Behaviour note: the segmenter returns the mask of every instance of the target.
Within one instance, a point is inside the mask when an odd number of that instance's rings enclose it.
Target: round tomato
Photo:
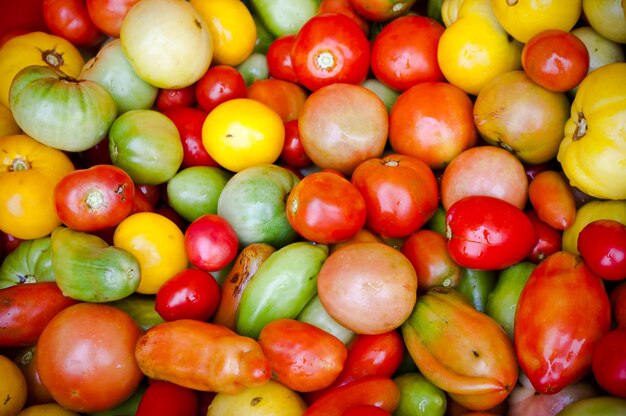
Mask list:
[[[194,166],[211,166],[215,167],[220,166],[211,157],[206,150],[202,141],[202,128],[207,115],[206,111],[186,106],[181,106],[167,109],[161,112],[173,121],[177,128],[180,136],[183,150],[183,159],[180,167],[183,169]]]
[[[369,69],[370,59],[370,48],[368,40],[358,25],[350,18],[344,15],[336,13],[327,13],[312,17],[301,27],[296,36],[291,53],[292,65],[298,81],[307,88],[312,91],[333,83],[346,83],[357,84],[365,80]]]
[[[89,15],[95,26],[105,34],[113,38],[119,38],[123,19],[128,12],[139,0],[87,0],[86,2]]]
[[[180,319],[194,319],[202,321],[208,321],[216,311],[220,300],[220,288],[216,280],[210,273],[194,268],[189,268],[178,273],[174,276],[166,281],[159,289],[156,295],[155,308],[157,312],[164,320],[168,321]]]
[[[427,82],[444,81],[444,77],[438,64],[437,55],[439,40],[445,28],[442,24],[433,19],[423,16],[412,15],[399,17],[388,23],[375,38],[372,46],[371,59],[371,67],[376,78],[386,85],[396,90],[403,91],[418,83]]]
[[[618,221],[609,219],[602,219],[593,221],[586,225],[578,235],[577,244],[578,251],[583,259],[592,271],[602,278],[609,280],[619,280],[626,279],[626,226]]]
[[[239,242],[237,235],[233,228],[225,218],[215,214],[205,214],[193,221],[187,228],[184,235],[184,241],[187,257],[190,263],[203,270],[210,271],[217,271],[227,266],[237,255]]]
[[[355,236],[365,223],[366,217],[366,206],[363,197],[359,191],[350,181],[339,175],[328,172],[316,172],[304,177],[291,191],[288,196],[286,206],[287,218],[292,227],[304,238],[318,243],[331,244],[344,241]]]
[[[199,105],[205,112],[209,113],[220,104],[231,99],[238,98],[245,98],[247,95],[247,88],[242,75],[234,67],[227,65],[216,65],[209,68],[205,74],[200,78],[196,84],[195,93],[196,99]]]
[[[156,110],[163,112],[172,108],[179,107],[190,107],[196,104],[195,92],[196,90],[196,84],[194,83],[185,87],[166,89],[159,89],[155,102]]]
[[[51,33],[63,37],[75,45],[80,46],[92,46],[103,40],[104,37],[100,31],[93,22],[90,17],[84,0],[43,0],[43,10],[44,20]]]
[[[5,415],[17,415],[20,411],[26,402],[27,396],[27,384],[24,376],[17,364],[12,361],[6,355],[0,355],[0,372],[3,376],[0,380],[0,394],[3,399],[0,403],[0,414]]]
[[[54,317],[42,332],[37,344],[37,368],[43,384],[57,402],[70,410],[81,412],[92,412],[109,409],[123,402],[134,392],[144,377],[135,359],[135,346],[142,330],[129,315],[120,309],[108,305],[87,303],[79,303],[65,309]]]
[[[480,195],[476,195],[463,198],[453,204],[446,213],[446,222],[448,242],[448,251],[455,262],[464,267],[483,270],[495,270],[505,268],[517,263],[527,257],[537,241],[537,237],[530,219],[519,208],[504,200],[490,196]]]
[[[175,384],[170,382],[158,380],[152,380],[144,393],[141,397],[135,416],[165,416],[169,415],[188,416],[195,416],[198,414],[199,402],[199,396],[197,392],[192,389]]]
[[[295,119],[284,123],[285,131],[285,139],[282,151],[281,150],[280,160],[290,167],[298,169],[309,167],[312,163],[311,159],[306,153],[303,146],[300,135],[298,123],[298,119]]]
[[[292,64],[291,53],[296,36],[295,34],[286,34],[275,39],[268,48],[266,56],[269,74],[272,78],[281,79],[297,83],[298,81]]]
[[[130,214],[133,204],[135,189],[133,181],[125,171],[113,165],[97,165],[87,169],[76,170],[64,176],[57,184],[54,190],[54,200],[57,213],[62,222],[69,227],[81,231],[96,231],[115,226]]]
[[[596,380],[600,386],[612,395],[617,396],[622,398],[626,398],[626,329],[622,328],[617,328],[605,334],[601,337],[593,351],[592,364],[592,371]]]
[[[269,78],[271,79],[260,79],[253,82],[248,88],[248,98],[259,101],[267,105],[275,111],[281,118],[285,122],[297,119],[304,104],[307,98],[307,92],[298,84],[285,80]]]

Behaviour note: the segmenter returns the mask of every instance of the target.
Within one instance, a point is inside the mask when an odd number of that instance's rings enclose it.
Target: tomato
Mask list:
[[[89,16],[85,0],[43,0],[43,8],[44,20],[51,33],[63,37],[75,45],[80,46],[94,46],[105,38],[93,22]]]
[[[208,321],[213,315],[217,309],[220,298],[220,289],[218,284],[214,277],[209,273],[195,268],[189,268],[178,273],[166,281],[159,289],[156,295],[155,309],[164,320],[169,321],[179,319],[194,319],[202,321]]]
[[[281,118],[284,123],[298,118],[303,105],[307,98],[307,92],[298,84],[289,81],[278,79],[258,79],[248,86],[248,97],[261,102],[267,105],[275,111]]]
[[[343,14],[349,17],[357,23],[366,36],[368,36],[370,32],[370,21],[357,12],[351,3],[351,0],[321,0],[317,10],[317,14],[328,13],[336,13]]]
[[[583,14],[591,26],[605,38],[618,43],[626,43],[626,25],[622,17],[626,4],[617,0],[603,0],[597,1],[582,0]]]
[[[452,159],[463,151],[476,145],[479,138],[473,115],[473,102],[466,93],[451,84],[442,82],[422,82],[403,92],[396,100],[390,112],[389,119],[389,142],[395,152],[412,156],[423,161],[433,169],[441,169],[448,165]]]
[[[292,47],[295,41],[296,35],[294,34],[286,34],[275,39],[268,48],[266,56],[269,74],[273,78],[285,80],[297,83],[298,81],[292,64],[291,55]]]
[[[255,165],[273,163],[278,159],[284,143],[284,125],[279,115],[268,106],[256,100],[248,98],[240,98],[227,101],[217,106],[207,117],[203,125],[202,134],[203,143],[209,155],[225,169],[236,172]]]
[[[290,192],[286,202],[287,212],[287,218],[292,227],[305,239],[324,244],[331,244],[347,240],[355,235],[365,225],[366,215],[366,207],[364,199],[360,192],[349,180],[330,172],[316,172],[304,177]]]
[[[479,195],[465,197],[453,204],[446,213],[446,221],[448,241],[448,251],[455,262],[464,267],[485,270],[494,270],[508,267],[526,258],[538,240],[532,224],[523,211],[506,201],[495,197]]]
[[[391,20],[395,21],[403,15],[410,11],[411,7],[415,4],[416,0],[405,0],[393,1],[391,2],[387,0],[349,0],[350,3],[359,14],[369,20],[376,21],[387,21]]]
[[[576,204],[573,192],[565,177],[562,173],[552,170],[546,170],[536,175],[529,185],[528,192],[529,200],[540,219],[556,229],[563,230],[569,228],[574,222],[576,214]]]
[[[188,260],[195,266],[203,270],[210,271],[217,271],[227,266],[236,256],[238,251],[239,243],[237,235],[233,228],[225,218],[215,214],[205,214],[196,219],[187,227],[184,237],[185,248]]]
[[[542,31],[532,37],[524,46],[522,52],[522,67],[527,74],[534,82],[551,91],[565,92],[577,86],[587,74],[590,60],[589,53],[584,43],[572,33],[556,29]]]
[[[113,38],[119,38],[123,19],[129,11],[139,0],[87,0],[86,2],[89,15],[95,26],[105,34]]]
[[[280,160],[289,166],[297,169],[309,167],[313,163],[310,158],[306,153],[303,146],[300,135],[298,123],[298,119],[295,119],[284,123],[285,131],[285,139],[282,151],[281,150]]]
[[[136,416],[165,416],[175,414],[181,416],[194,416],[198,415],[199,399],[197,392],[193,390],[173,383],[156,380],[152,380],[142,396],[137,409]]]
[[[622,328],[618,328],[612,330],[601,337],[594,349],[592,360],[592,372],[598,384],[612,395],[622,398],[626,398],[626,329]]]
[[[613,311],[613,317],[617,327],[623,327],[626,323],[626,282],[622,282],[615,287],[610,293],[610,299],[611,307]]]
[[[53,403],[54,399],[42,384],[36,366],[36,344],[32,344],[32,345],[22,348],[18,351],[13,360],[17,364],[24,376],[27,384],[27,396],[26,405],[33,405],[49,403]]]
[[[352,407],[351,407],[343,412],[340,416],[387,416],[391,414],[380,407],[373,405],[357,405]]]
[[[301,27],[296,36],[291,53],[292,65],[298,81],[304,86],[312,91],[333,83],[343,83],[358,84],[365,80],[369,69],[370,57],[370,49],[369,42],[360,28],[352,19],[344,15],[336,13],[327,13],[312,17]]]
[[[220,166],[211,157],[206,150],[202,141],[202,127],[207,116],[206,112],[202,110],[185,106],[165,109],[160,111],[174,122],[178,130],[183,148],[183,159],[180,166],[182,169],[193,166],[211,166],[215,167]]]
[[[537,238],[537,242],[528,255],[528,260],[534,263],[538,263],[545,259],[548,256],[562,249],[562,231],[553,227],[541,220],[534,209],[530,209],[525,211],[526,216],[528,217],[533,225]]]
[[[626,279],[626,226],[618,221],[609,219],[599,219],[591,222],[585,226],[578,235],[577,244],[577,248],[581,256],[590,269],[596,274],[606,280],[619,280]]]
[[[398,91],[403,91],[417,84],[424,82],[439,82],[444,80],[437,58],[439,40],[444,31],[444,26],[435,20],[428,17],[415,15],[398,17],[387,24],[374,40],[371,53],[371,67],[376,78],[386,85]]]
[[[0,355],[0,371],[3,375],[0,384],[0,394],[3,399],[0,405],[0,413],[4,415],[17,415],[23,407],[27,399],[27,384],[25,378],[17,364],[4,355]]]
[[[159,89],[155,102],[155,106],[159,111],[163,112],[172,108],[179,107],[190,107],[196,104],[195,92],[196,90],[196,83],[194,83],[185,87],[177,88],[173,88]]]
[[[15,3],[11,1],[2,1],[2,6],[3,12],[0,18],[0,47],[7,40],[14,36],[20,35],[25,33],[37,31],[46,31],[46,26],[43,17],[43,7],[42,0],[27,0],[19,3]]]
[[[363,195],[367,209],[367,227],[383,237],[396,238],[406,237],[420,228],[431,218],[438,206],[438,189],[436,177],[430,168],[422,161],[410,156],[399,154],[390,154],[382,158],[372,158],[360,163],[353,172],[351,180],[354,185]]]
[[[79,303],[65,309],[54,317],[43,331],[37,343],[37,368],[43,384],[57,402],[70,410],[81,412],[93,412],[108,409],[121,403],[133,393],[143,378],[134,356],[135,345],[142,331],[128,314],[115,307],[101,304]]]
[[[247,90],[245,82],[242,75],[232,66],[223,64],[211,66],[204,75],[200,78],[196,84],[195,93],[196,99],[200,107],[207,113],[211,112],[218,105],[228,100],[236,98],[245,98],[247,95]]]

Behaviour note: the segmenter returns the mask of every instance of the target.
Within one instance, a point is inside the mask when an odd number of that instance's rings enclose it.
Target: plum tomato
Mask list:
[[[220,104],[231,99],[238,98],[245,98],[247,95],[247,88],[243,77],[239,71],[230,65],[216,65],[209,68],[203,76],[196,82],[195,95],[198,104],[205,112],[209,112]]]
[[[298,82],[292,63],[291,56],[291,52],[296,36],[295,34],[285,34],[275,39],[268,48],[266,56],[269,74],[273,78],[290,81],[296,83]]]
[[[605,334],[601,337],[593,351],[592,362],[592,371],[595,379],[602,388],[612,395],[622,398],[626,398],[626,328],[616,328]]]
[[[206,214],[191,222],[187,228],[184,235],[184,242],[188,260],[195,266],[206,271],[219,271],[230,263],[237,255],[239,243],[237,235],[229,222],[224,218],[215,214]]]
[[[211,166],[218,167],[219,165],[207,152],[202,141],[202,129],[207,113],[203,110],[191,107],[182,106],[166,109],[161,112],[172,120],[178,129],[183,147],[183,160],[181,164],[181,169],[193,166]]]
[[[90,17],[84,0],[42,0],[44,20],[51,33],[66,39],[76,46],[93,46],[104,39],[103,35],[93,22]]]
[[[581,256],[591,270],[596,274],[606,280],[619,280],[626,279],[626,226],[618,221],[607,219],[602,219],[593,221],[585,226],[578,235],[577,246]]]
[[[194,319],[202,321],[207,321],[213,316],[217,309],[220,299],[220,290],[219,285],[213,276],[208,272],[195,268],[189,268],[178,273],[174,276],[166,281],[159,289],[156,295],[155,305],[155,309],[162,318],[167,321],[182,319]]]
[[[199,394],[195,390],[175,384],[170,382],[158,380],[151,380],[140,400],[135,416],[166,416],[170,415],[187,416],[197,416],[199,407]]]
[[[155,105],[158,111],[162,112],[169,109],[177,107],[190,107],[197,103],[195,94],[196,88],[196,84],[194,83],[188,86],[180,88],[164,89],[159,89],[155,102]]]
[[[537,236],[530,220],[521,209],[502,199],[483,195],[475,195],[463,198],[453,204],[446,213],[446,230],[448,241],[448,250],[453,260],[463,267],[482,270],[495,270],[505,268],[517,263],[527,257],[537,242]]]
[[[297,119],[284,123],[285,129],[285,139],[282,151],[280,157],[281,161],[293,168],[299,169],[308,167],[312,165],[312,161],[304,149],[301,139]]]

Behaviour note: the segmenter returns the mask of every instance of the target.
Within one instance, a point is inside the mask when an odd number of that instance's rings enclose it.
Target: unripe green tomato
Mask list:
[[[444,416],[447,406],[447,398],[445,392],[431,383],[420,373],[415,372],[403,374],[394,378],[394,381],[398,386],[400,390],[400,401],[394,413],[394,416]]]

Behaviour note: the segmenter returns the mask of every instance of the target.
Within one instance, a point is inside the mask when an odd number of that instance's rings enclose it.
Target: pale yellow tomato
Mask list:
[[[270,380],[262,385],[243,389],[240,393],[234,394],[226,394],[220,393],[215,396],[208,408],[207,416],[238,416],[242,415],[251,416],[273,416],[277,415],[286,416],[299,416],[303,415],[306,408],[304,401],[297,393],[274,380]]]
[[[6,106],[0,104],[0,137],[18,134],[22,131],[15,121],[11,112]]]
[[[25,404],[27,397],[27,385],[25,377],[18,366],[6,356],[0,354],[0,399],[0,416],[14,416],[18,414]]]
[[[582,5],[585,16],[590,25],[599,33],[606,38],[615,42],[622,43],[626,43],[626,11],[623,4],[620,0],[583,0]]]
[[[239,65],[249,57],[255,47],[257,36],[256,25],[248,8],[239,0],[191,0],[190,2],[206,20],[213,39],[213,59],[215,63],[233,66]]]
[[[187,267],[188,263],[185,250],[184,239],[184,234],[173,221],[162,215],[152,212],[140,212],[127,217],[116,227],[113,238],[114,246],[124,249],[134,255],[139,262],[141,269],[141,280],[136,292],[143,294],[155,294],[164,282]]]
[[[56,403],[49,403],[47,404],[42,404],[30,406],[22,410],[17,416],[78,416],[78,413],[69,410]]]
[[[205,147],[210,156],[223,167],[231,171],[237,172],[254,165],[272,163],[278,159],[283,148],[285,132],[283,122],[280,116],[268,106],[259,101],[247,98],[241,98],[227,101],[219,105],[209,113],[203,125],[202,132],[202,140]]]

